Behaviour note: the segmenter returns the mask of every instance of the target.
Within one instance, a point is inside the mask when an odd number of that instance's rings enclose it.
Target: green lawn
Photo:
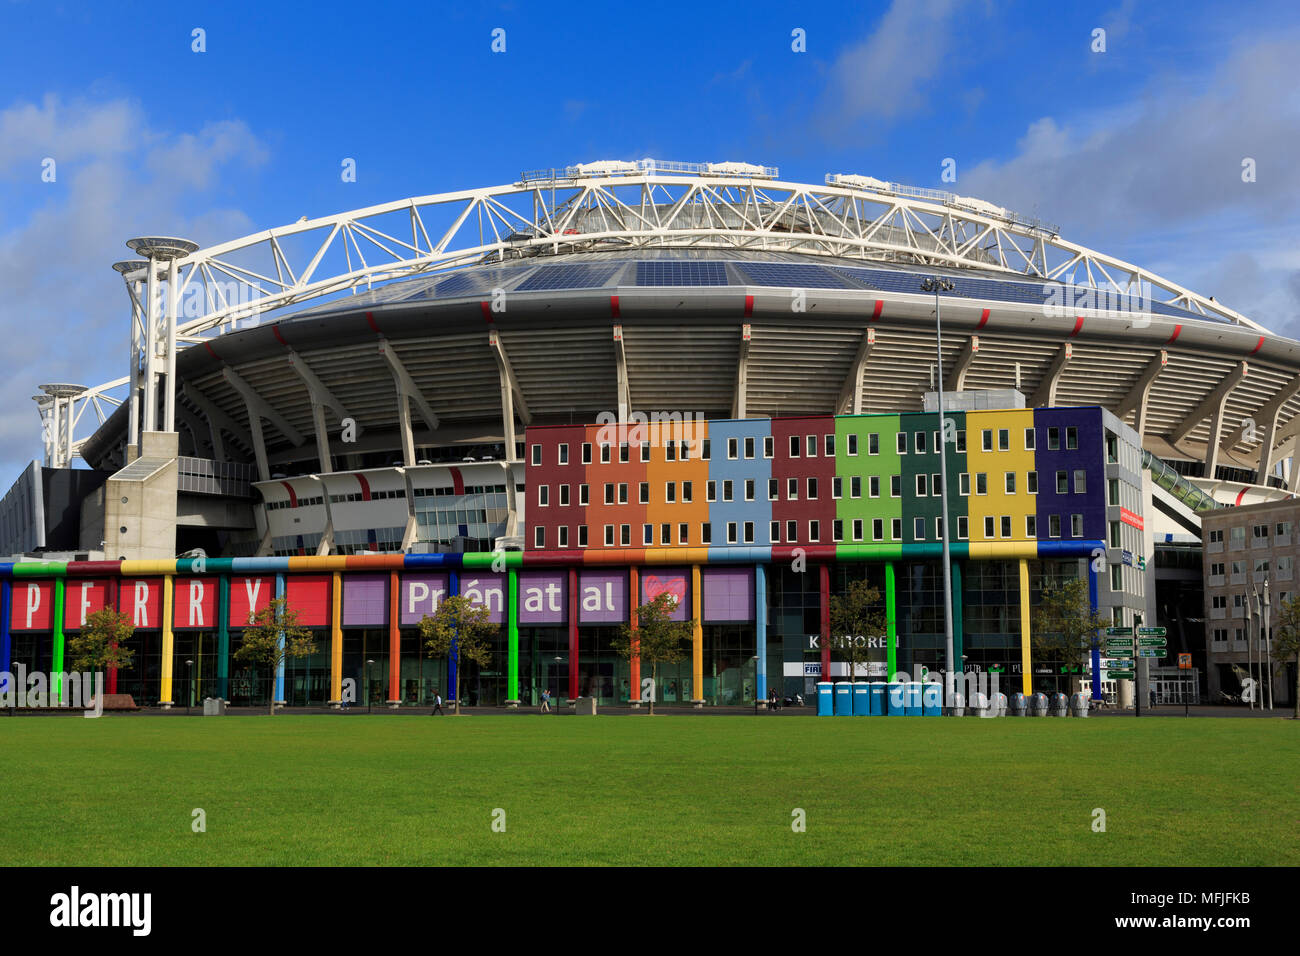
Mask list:
[[[866,718],[847,721],[765,716],[476,716],[438,718],[354,714],[348,716],[0,718],[5,774],[0,790],[0,842],[8,865],[679,864],[1299,865],[1300,722],[1256,719],[1008,719]],[[1093,808],[1106,810],[1106,833],[1092,832]],[[191,830],[193,808],[206,811],[206,833]],[[791,831],[793,809],[806,811],[806,833]],[[506,811],[506,833],[492,832],[494,809]]]

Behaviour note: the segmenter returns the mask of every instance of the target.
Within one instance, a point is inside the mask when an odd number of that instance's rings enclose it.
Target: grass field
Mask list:
[[[852,721],[730,716],[597,717],[477,716],[435,719],[389,715],[202,718],[157,717],[0,719],[5,776],[0,789],[0,842],[8,865],[456,865],[679,864],[1300,865],[1300,722],[1238,719],[861,719]],[[206,813],[206,833],[191,832],[193,809]],[[806,812],[806,833],[792,832],[793,809]],[[1094,807],[1106,812],[1106,833],[1092,831]],[[506,832],[492,832],[493,810],[504,809]]]

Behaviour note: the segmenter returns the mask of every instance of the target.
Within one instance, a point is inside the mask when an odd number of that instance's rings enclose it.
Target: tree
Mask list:
[[[236,660],[267,664],[271,676],[275,674],[287,657],[303,657],[314,653],[317,649],[312,632],[307,628],[298,624],[298,611],[289,606],[286,598],[274,598],[262,609],[250,617],[249,625],[244,629],[242,644],[234,655]],[[270,714],[275,713],[274,686],[270,693]]]
[[[1087,583],[1080,578],[1043,589],[1041,603],[1033,612],[1031,620],[1031,646],[1035,658],[1040,660],[1055,659],[1067,668],[1074,668],[1080,674],[1099,633],[1110,623],[1092,609]]]
[[[498,631],[497,625],[492,624],[488,609],[474,604],[464,596],[452,596],[442,601],[432,617],[424,615],[419,623],[419,629],[430,656],[456,660],[455,714],[460,715],[462,669],[458,664],[464,660],[474,661],[481,669],[492,661],[490,638]]]
[[[1272,640],[1273,650],[1281,660],[1290,656],[1295,660],[1297,671],[1296,685],[1293,690],[1294,704],[1294,719],[1300,719],[1300,594],[1290,600],[1279,603],[1277,622],[1273,629]]]
[[[112,668],[125,669],[130,667],[134,653],[123,645],[133,636],[134,629],[128,615],[106,607],[89,615],[80,631],[68,639],[67,646],[73,671],[89,671],[95,673]]]
[[[837,657],[848,666],[850,682],[856,677],[857,665],[869,662],[871,655],[867,639],[886,634],[886,623],[879,590],[865,579],[851,582],[844,595],[833,595],[830,599],[830,648],[832,660]],[[829,674],[822,679],[829,679]]]
[[[671,593],[662,592],[651,601],[636,608],[637,629],[633,630],[630,623],[622,626],[619,635],[611,641],[611,648],[627,661],[637,657],[643,664],[649,664],[654,688],[658,688],[657,670],[660,663],[676,663],[685,656],[686,650],[684,644],[692,639],[695,624],[694,620],[678,622],[670,620],[677,607],[676,599]],[[654,715],[654,698],[658,693],[653,693],[649,702],[649,714]]]

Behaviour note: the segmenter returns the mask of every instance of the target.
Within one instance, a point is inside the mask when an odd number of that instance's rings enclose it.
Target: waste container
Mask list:
[[[964,695],[959,691],[955,691],[952,704],[952,715],[959,717],[964,716],[965,712],[966,701]]]
[[[869,713],[873,716],[881,716],[886,714],[887,708],[887,685],[882,682],[876,682],[868,685],[870,694],[870,708]]]
[[[857,716],[870,716],[871,684],[865,682],[853,683],[853,714]]]
[[[922,716],[922,692],[921,681],[909,681],[904,686],[904,713],[908,716]]]
[[[904,714],[905,694],[905,685],[900,682],[892,682],[887,685],[887,713],[892,716]]]
[[[835,683],[834,688],[834,700],[835,716],[853,716],[853,692],[854,684],[846,681]]]
[[[1028,702],[1029,716],[1039,717],[1046,716],[1048,707],[1048,700],[1045,694],[1039,692],[1032,694]]]
[[[1068,706],[1068,697],[1063,693],[1058,692],[1052,695],[1050,709],[1050,715],[1056,717],[1063,717],[1067,716]]]
[[[1087,717],[1089,708],[1089,695],[1086,693],[1076,693],[1070,697],[1070,716],[1081,717]]]
[[[997,693],[990,702],[990,706],[996,709],[997,712],[989,715],[1003,717],[1007,716],[1008,706],[1007,694]]]
[[[977,691],[972,693],[969,699],[968,710],[971,715],[981,717],[987,716],[989,704],[988,696],[981,692]]]
[[[225,699],[208,697],[203,700],[203,712],[204,716],[217,716],[225,714],[227,705]]]
[[[1024,693],[1016,692],[1009,696],[1009,711],[1011,716],[1018,717],[1026,716],[1027,702]]]
[[[833,684],[830,682],[819,682],[816,684],[817,696],[817,716],[829,716],[833,715]]]
[[[936,682],[924,682],[922,686],[922,711],[924,716],[941,716],[943,709],[943,686]]]

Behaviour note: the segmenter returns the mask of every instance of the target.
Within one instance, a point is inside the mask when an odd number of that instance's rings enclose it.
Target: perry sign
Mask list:
[[[217,625],[218,578],[213,577],[179,577],[174,580],[173,601],[173,627],[177,629],[214,629]],[[162,615],[162,578],[122,578],[117,583],[116,608],[126,616],[133,627],[140,630],[160,630]],[[30,581],[14,583],[11,630],[47,631],[52,629],[54,588],[52,581]],[[89,616],[109,605],[112,581],[103,579],[68,578],[65,583],[63,626],[68,631],[81,630]],[[265,607],[274,594],[274,578],[270,576],[253,577],[231,576],[231,627],[244,627],[250,613]]]

